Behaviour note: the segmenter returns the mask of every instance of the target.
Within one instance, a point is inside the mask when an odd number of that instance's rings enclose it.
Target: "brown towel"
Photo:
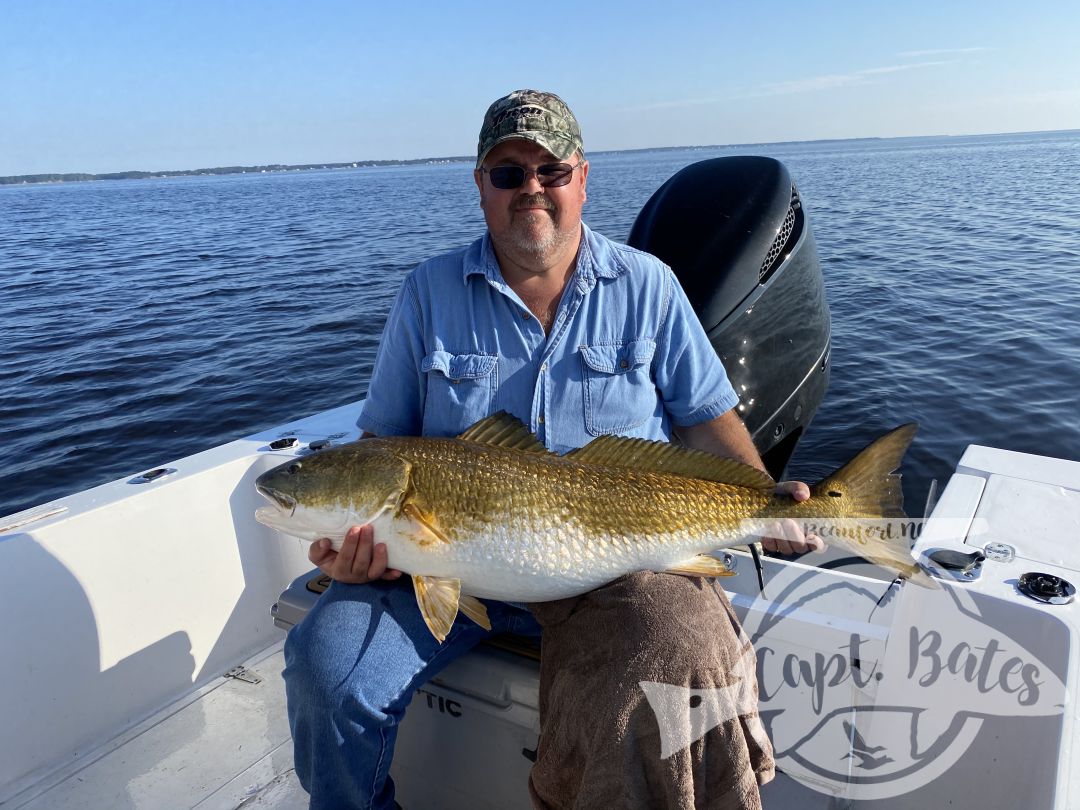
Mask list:
[[[543,628],[540,686],[541,736],[529,786],[534,807],[540,810],[615,810],[645,808],[729,810],[760,809],[759,785],[773,778],[773,751],[756,712],[753,650],[739,626],[726,595],[709,580],[643,572],[627,576],[580,597],[529,606]],[[718,690],[739,682],[753,691],[744,693],[753,710],[710,729],[704,736],[663,760],[661,726],[640,684],[643,680],[687,689],[669,692],[691,696],[690,689]],[[690,706],[700,705],[700,698],[690,696]]]

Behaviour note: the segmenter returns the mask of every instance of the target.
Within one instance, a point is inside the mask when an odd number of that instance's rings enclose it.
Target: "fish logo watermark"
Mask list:
[[[756,675],[752,649],[747,643],[745,655],[741,656],[730,675],[732,683],[727,687],[699,689],[644,680],[639,683],[659,724],[661,744],[661,758],[666,759],[700,739],[710,730],[739,717],[753,717],[757,710]]]
[[[794,565],[775,564],[760,596],[731,595],[757,656],[753,673],[748,657],[739,663],[731,687],[697,690],[647,682],[641,684],[661,729],[662,755],[667,758],[733,717],[758,715],[771,740],[778,770],[816,792],[856,801],[892,798],[923,788],[961,761],[987,723],[1002,718],[1044,718],[1059,725],[1064,710],[1069,642],[1054,616],[993,597],[972,593],[965,585],[942,580],[934,587],[878,581]],[[1014,767],[1043,743],[993,733],[983,745],[1010,755]]]

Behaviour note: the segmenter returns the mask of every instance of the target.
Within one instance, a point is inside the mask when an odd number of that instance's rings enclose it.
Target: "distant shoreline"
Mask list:
[[[404,160],[374,160],[337,163],[303,164],[288,165],[280,164],[217,167],[188,170],[146,171],[131,171],[96,174],[82,173],[40,174],[0,177],[0,185],[15,185],[141,179],[159,179],[177,177],[244,174],[261,174],[287,172],[386,166],[399,166],[470,161],[468,156],[457,157],[431,158]]]
[[[0,186],[138,179],[159,179],[179,177],[242,174],[259,174],[304,171],[439,164],[465,162],[471,163],[475,158],[467,156],[457,156],[386,160],[363,160],[332,163],[255,165],[251,166],[232,166],[186,170],[146,171],[129,171],[97,174],[85,173],[68,173],[36,174],[0,177]],[[689,145],[593,151],[589,154],[610,154],[715,149],[730,149],[761,146],[778,146],[865,142],[943,138],[986,137],[1079,132],[1080,130],[1063,130],[955,135],[932,135],[819,139],[796,141],[756,142],[737,144]]]

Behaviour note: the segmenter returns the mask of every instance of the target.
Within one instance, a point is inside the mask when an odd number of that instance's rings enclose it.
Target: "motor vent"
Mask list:
[[[803,215],[801,209],[801,202],[796,188],[793,183],[791,191],[791,202],[786,216],[767,254],[763,260],[759,273],[759,281],[763,282],[768,276],[778,268],[790,251],[791,247],[798,238],[801,232]]]

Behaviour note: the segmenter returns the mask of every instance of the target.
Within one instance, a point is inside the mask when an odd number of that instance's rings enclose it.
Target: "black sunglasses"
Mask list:
[[[560,187],[569,183],[574,170],[580,167],[582,162],[573,165],[566,163],[560,163],[541,165],[534,170],[516,166],[498,166],[487,169],[482,167],[479,171],[488,173],[492,186],[498,189],[507,190],[518,188],[524,184],[529,174],[535,174],[537,180],[542,187]]]

